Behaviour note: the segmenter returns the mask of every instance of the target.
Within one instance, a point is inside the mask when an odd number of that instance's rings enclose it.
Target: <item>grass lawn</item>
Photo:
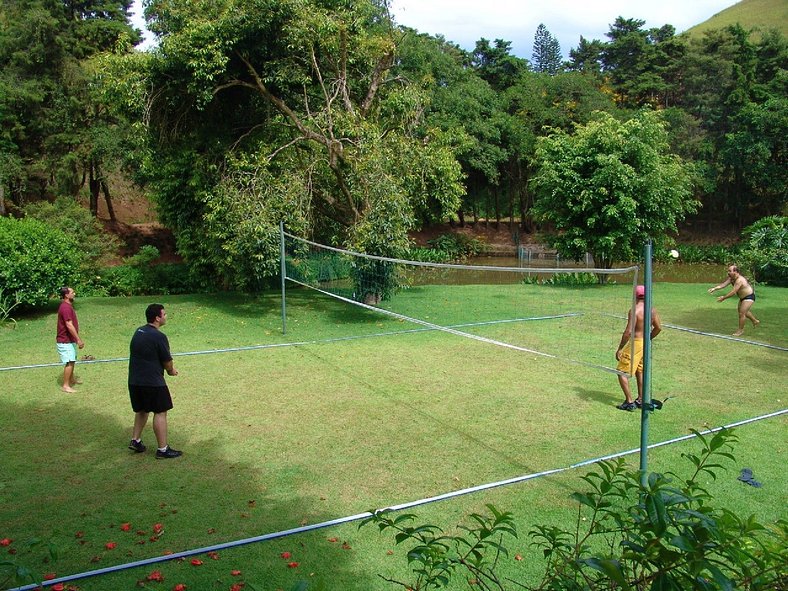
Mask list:
[[[84,383],[73,396],[59,392],[60,366],[0,371],[0,537],[14,540],[0,555],[30,568],[36,580],[51,572],[61,576],[321,522],[486,483],[555,468],[639,446],[640,416],[613,408],[622,398],[615,375],[597,368],[611,366],[632,287],[566,288],[527,285],[413,287],[385,306],[443,325],[576,311],[583,315],[542,321],[480,325],[461,329],[556,357],[512,350],[436,331],[347,339],[421,327],[346,305],[302,289],[288,294],[288,332],[282,335],[278,292],[255,297],[231,294],[76,300],[85,350],[100,361],[126,357],[130,336],[150,301],[161,301],[168,309],[167,333],[174,353],[297,342],[301,345],[175,357],[180,376],[168,379],[176,407],[169,414],[170,442],[185,455],[177,460],[155,461],[150,425],[143,434],[150,451],[136,455],[126,450],[133,417],[128,401],[125,361],[77,364],[77,372]],[[746,329],[745,338],[771,347],[666,328],[653,345],[653,397],[670,400],[651,420],[650,441],[657,442],[786,408],[788,385],[788,290],[759,286],[755,312],[762,326]],[[81,590],[131,589],[157,569],[165,582],[145,582],[151,588],[225,589],[242,580],[248,589],[289,589],[301,579],[312,589],[381,590],[395,588],[378,576],[406,578],[404,552],[373,528],[347,524],[198,557],[204,563],[170,562],[74,582]],[[785,416],[740,427],[736,461],[709,486],[720,502],[768,523],[787,515]],[[537,574],[540,564],[528,546],[527,532],[534,523],[571,523],[577,511],[569,497],[587,468],[424,506],[416,511],[427,520],[449,526],[488,503],[516,513],[521,536],[512,549],[527,559],[502,566],[511,577]],[[734,302],[717,303],[701,285],[656,283],[653,298],[666,324],[726,335],[737,328]],[[15,329],[0,327],[3,367],[54,363],[55,304],[19,321]],[[692,441],[655,449],[650,456],[652,470],[688,468],[679,455],[693,448]],[[765,486],[757,490],[736,481],[739,468],[748,466]],[[51,559],[43,545],[26,550],[25,541],[35,537],[52,543],[58,555]]]

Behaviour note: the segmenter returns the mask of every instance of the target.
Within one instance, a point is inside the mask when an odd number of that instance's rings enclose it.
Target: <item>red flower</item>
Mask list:
[[[52,584],[51,589],[54,591],[64,591],[65,588],[63,583],[58,583],[53,585]]]
[[[233,576],[239,576],[242,574],[241,571],[236,569],[237,570],[233,570],[229,573]]]
[[[154,581],[161,582],[165,579],[164,578],[160,571],[156,570],[152,572],[145,578],[149,581]]]
[[[207,556],[214,560],[219,560],[220,558],[217,552],[213,551],[207,553]]]
[[[297,568],[299,565],[299,563],[294,561],[293,562],[289,562],[287,565],[288,568]]]
[[[236,583],[232,584],[229,590],[230,591],[241,591],[245,585],[243,582],[239,582],[241,583]]]
[[[173,587],[173,591],[186,591],[187,587],[185,584],[179,583]]]
[[[334,537],[330,537],[332,538],[328,538],[328,541],[332,543],[336,543],[338,540],[338,538]]]
[[[43,577],[44,580],[51,580],[55,578],[57,574],[53,573],[45,573]]]
[[[0,540],[0,546],[6,547],[10,545],[13,541],[13,540],[8,538],[4,538]]]
[[[120,530],[123,531],[130,531],[131,527],[131,524],[129,523],[124,523],[120,526]]]
[[[149,539],[150,542],[154,542],[158,541],[159,538],[156,536],[151,536]]]
[[[108,542],[104,545],[107,550],[111,550],[115,548],[116,548],[117,544],[114,542]]]
[[[157,523],[153,525],[153,530],[155,534],[159,534],[163,531],[164,527],[161,523]]]
[[[292,558],[291,557],[291,553],[287,551],[280,553],[281,558],[286,559]]]
[[[194,566],[199,566],[203,564],[203,560],[202,562],[201,560],[196,558],[191,560],[191,564]]]

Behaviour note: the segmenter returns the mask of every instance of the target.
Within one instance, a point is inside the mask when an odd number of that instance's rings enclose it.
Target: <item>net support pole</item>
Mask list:
[[[649,418],[651,410],[651,394],[650,390],[651,376],[651,359],[652,299],[652,243],[649,239],[645,244],[643,253],[644,261],[644,285],[645,289],[643,327],[643,384],[641,414],[640,471],[641,486],[645,487],[647,483],[647,465]]]
[[[279,227],[280,233],[280,264],[281,286],[281,303],[282,325],[282,333],[286,335],[286,274],[285,251],[285,238],[283,221],[280,221]]]

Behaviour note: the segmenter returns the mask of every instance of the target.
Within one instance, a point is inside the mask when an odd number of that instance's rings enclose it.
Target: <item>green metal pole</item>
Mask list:
[[[652,281],[652,243],[649,239],[644,248],[644,285],[645,289],[643,327],[643,383],[641,417],[640,469],[641,485],[645,487],[647,483],[647,462],[649,419],[651,411],[651,394],[650,390],[651,376],[651,339]]]
[[[285,252],[285,242],[283,221],[280,221],[280,264],[281,286],[281,307],[283,334],[286,334],[286,283],[285,279],[286,275]]]

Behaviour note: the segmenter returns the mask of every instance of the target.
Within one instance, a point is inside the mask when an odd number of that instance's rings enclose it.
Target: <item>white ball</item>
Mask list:
[[[680,255],[678,250],[672,249],[669,253],[672,258],[677,259],[678,259]]]

